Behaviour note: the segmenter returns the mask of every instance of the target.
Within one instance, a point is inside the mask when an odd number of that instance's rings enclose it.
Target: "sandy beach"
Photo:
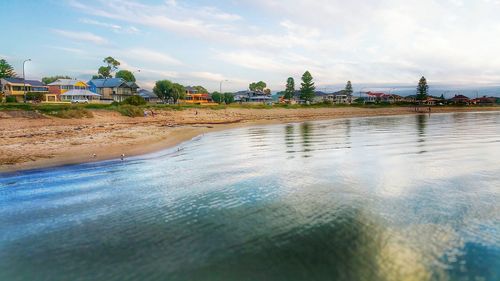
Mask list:
[[[156,111],[154,116],[135,118],[125,117],[116,112],[101,110],[92,111],[94,117],[81,119],[63,119],[41,115],[33,112],[13,111],[0,111],[0,172],[6,172],[113,159],[119,158],[122,153],[128,156],[140,155],[171,147],[205,133],[237,127],[259,124],[267,124],[354,117],[416,114],[413,109],[405,107],[370,108],[340,107],[338,108],[261,109],[230,108],[221,110],[206,109],[166,110]],[[498,111],[498,107],[437,107],[432,109],[432,113],[441,113],[475,111]]]

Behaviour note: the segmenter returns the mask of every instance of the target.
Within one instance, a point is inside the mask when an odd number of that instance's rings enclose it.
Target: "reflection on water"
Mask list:
[[[0,180],[0,280],[500,280],[500,176],[500,113],[466,114],[348,119],[239,129],[205,135],[183,145],[182,151],[176,149],[123,161],[114,161],[5,175]]]

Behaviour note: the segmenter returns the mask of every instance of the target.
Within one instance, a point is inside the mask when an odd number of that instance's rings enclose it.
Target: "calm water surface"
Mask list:
[[[0,280],[492,280],[500,280],[500,113],[470,113],[460,114],[348,119],[284,125],[245,128],[205,135],[168,151],[126,160],[0,175]]]

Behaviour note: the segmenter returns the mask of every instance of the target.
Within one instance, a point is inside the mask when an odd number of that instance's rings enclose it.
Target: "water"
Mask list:
[[[364,118],[245,128],[205,135],[168,151],[132,159],[0,175],[0,280],[500,280],[500,113],[470,113],[442,115]]]

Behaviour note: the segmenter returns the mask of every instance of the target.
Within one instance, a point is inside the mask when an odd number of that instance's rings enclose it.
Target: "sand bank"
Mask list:
[[[118,158],[123,153],[129,156],[145,154],[174,146],[201,134],[230,128],[260,124],[269,124],[353,117],[417,114],[409,107],[374,108],[340,107],[338,108],[260,109],[229,108],[224,110],[202,109],[188,109],[180,111],[168,110],[156,111],[155,117],[130,118],[111,111],[93,111],[94,118],[76,119],[64,119],[23,112],[0,112],[0,172],[5,172],[113,159]],[[478,111],[498,111],[500,107],[434,107],[432,113]]]

